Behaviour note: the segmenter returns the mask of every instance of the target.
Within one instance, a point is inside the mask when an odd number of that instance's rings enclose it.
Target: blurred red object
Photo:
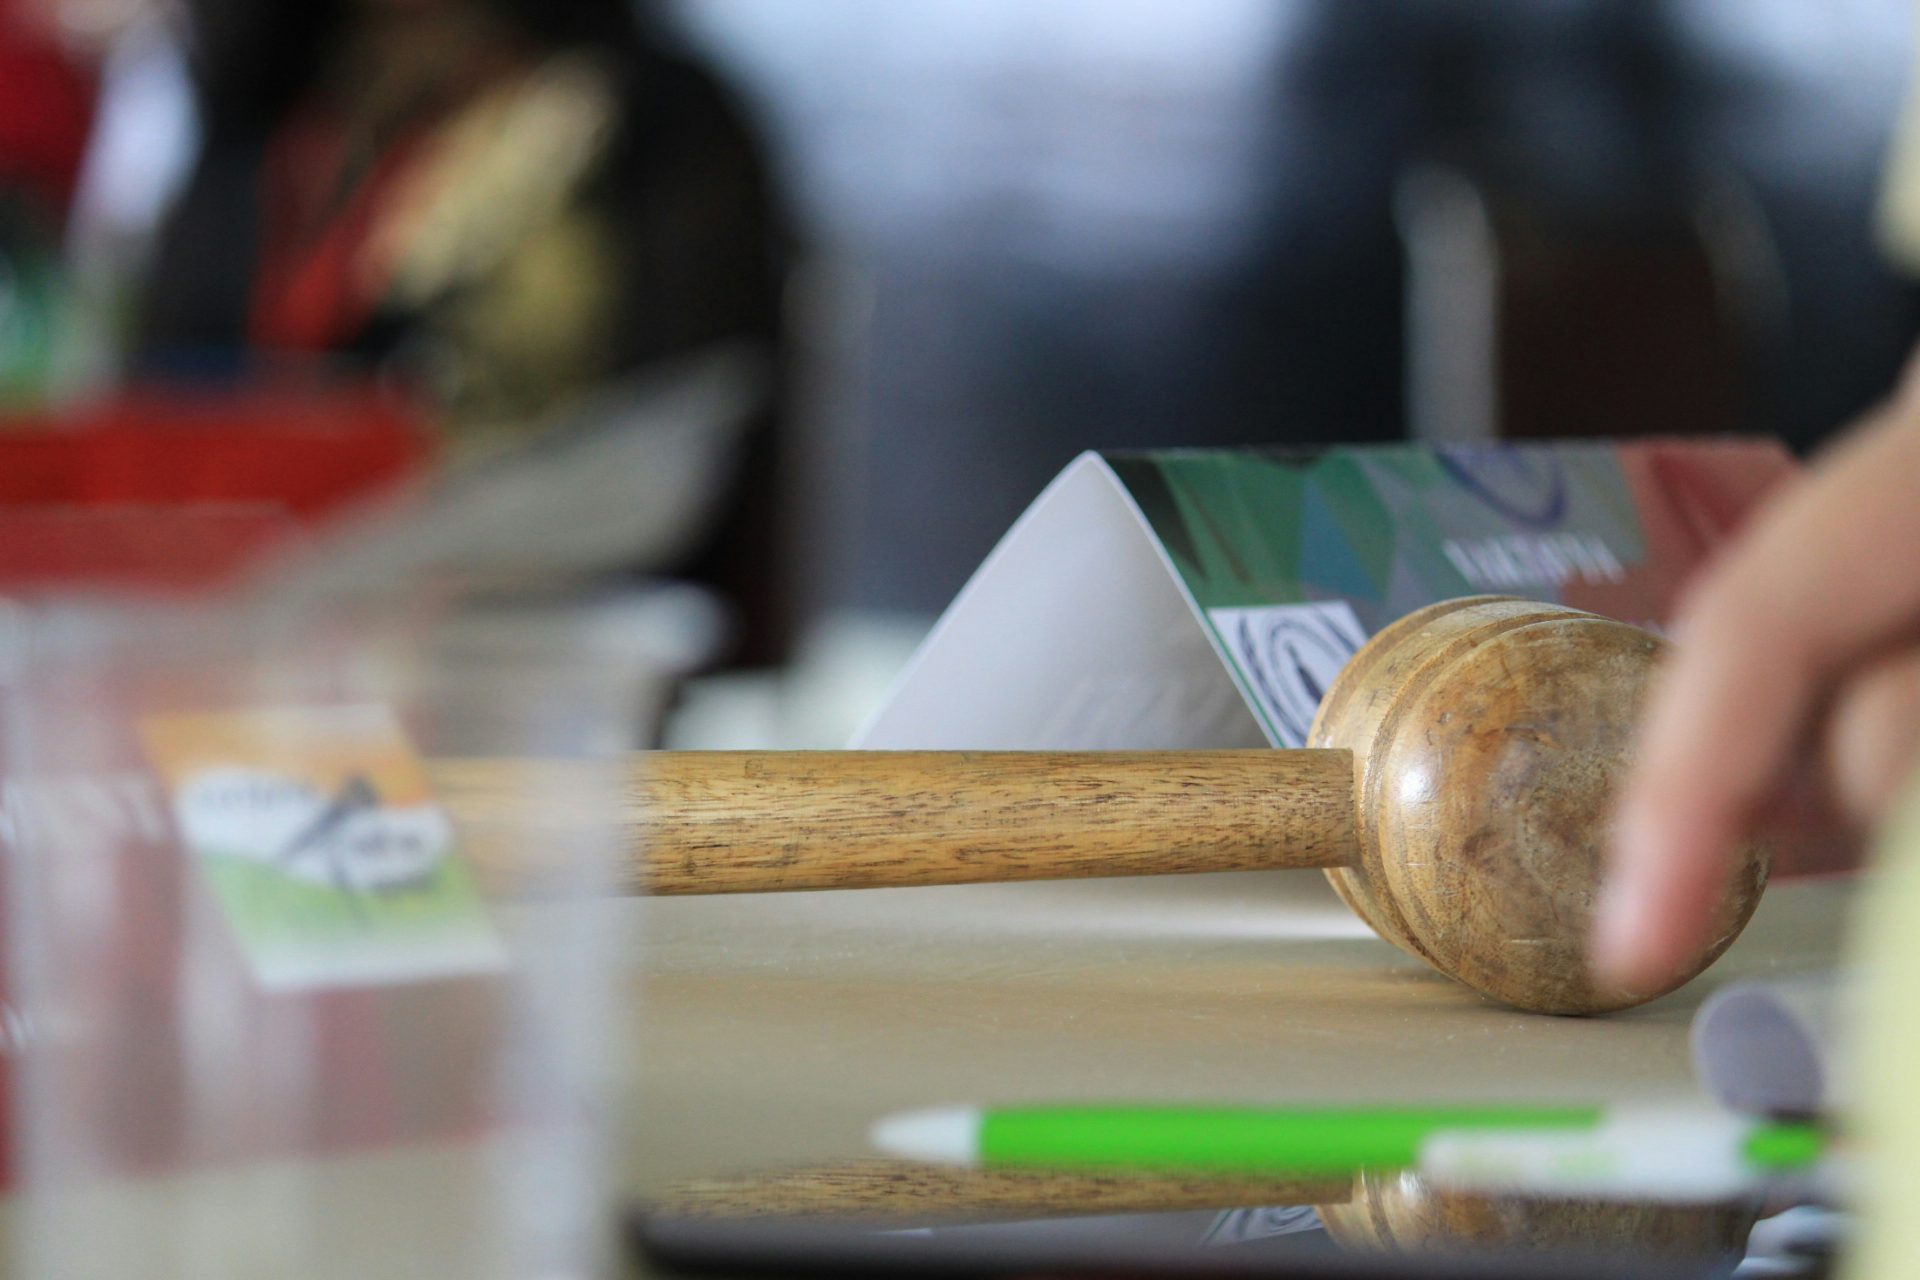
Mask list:
[[[385,390],[353,385],[296,391],[251,390],[226,393],[142,390],[71,411],[0,418],[0,592],[60,586],[195,589],[226,582],[264,554],[343,509],[396,487],[421,473],[434,459],[433,439],[421,409]]]
[[[107,590],[178,596],[222,586],[331,515],[399,486],[431,463],[434,451],[425,412],[392,392],[360,382],[213,392],[143,389],[73,410],[0,417],[0,597]],[[0,954],[0,1191],[13,1184],[11,1037],[25,1024],[9,1001],[5,956]],[[339,1056],[339,1041],[352,1037],[353,1070],[361,1070],[379,1037],[364,1033],[350,1001],[331,1011],[326,1051]],[[167,944],[135,934],[121,941],[166,974]],[[163,927],[170,897],[157,897],[149,925]],[[163,863],[140,861],[145,876]],[[373,1111],[366,1123],[377,1126],[385,1112]]]
[[[32,21],[18,0],[0,0],[0,184],[24,186],[36,192],[51,210],[64,210],[73,192],[91,126],[96,88],[91,74],[70,57],[44,23]]]
[[[289,545],[301,528],[284,510],[268,506],[126,507],[29,507],[0,510],[0,593],[27,594],[64,588],[121,589],[164,594],[213,588],[234,579],[267,548]]]

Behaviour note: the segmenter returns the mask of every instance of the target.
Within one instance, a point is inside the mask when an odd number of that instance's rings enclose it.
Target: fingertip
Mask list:
[[[1590,947],[1590,969],[1602,984],[1635,992],[1646,989],[1656,979],[1662,945],[1658,924],[1661,914],[1657,905],[1665,886],[1657,875],[1649,874],[1645,857],[1649,850],[1647,841],[1631,837],[1638,824],[1625,814],[1617,825],[1608,872],[1594,910]]]
[[[1643,957],[1652,945],[1644,927],[1646,917],[1641,907],[1640,896],[1624,881],[1616,877],[1608,882],[1596,906],[1590,945],[1590,968],[1595,978],[1604,985],[1638,992],[1644,979]]]
[[[1672,990],[1688,973],[1697,951],[1690,929],[1662,919],[1658,911],[1651,911],[1627,896],[1611,899],[1620,905],[1606,908],[1597,916],[1590,959],[1590,971],[1599,985],[1644,999]]]
[[[1670,988],[1691,963],[1706,941],[1725,878],[1717,851],[1726,844],[1725,833],[1698,821],[1700,815],[1673,811],[1656,795],[1643,795],[1624,806],[1615,825],[1609,871],[1595,905],[1589,955],[1590,970],[1598,982],[1633,994],[1650,995]]]

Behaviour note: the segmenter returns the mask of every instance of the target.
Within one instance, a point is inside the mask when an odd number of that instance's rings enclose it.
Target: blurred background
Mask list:
[[[605,522],[593,574],[704,583],[723,608],[725,638],[669,730],[677,745],[838,745],[999,533],[1078,450],[1100,447],[1746,433],[1811,449],[1887,390],[1920,326],[1920,183],[1901,143],[1914,36],[1904,0],[496,0],[0,0],[0,587],[97,570],[192,588],[369,502],[478,473],[499,482],[571,457],[585,522]],[[664,409],[659,380],[711,351],[729,351],[740,394]]]

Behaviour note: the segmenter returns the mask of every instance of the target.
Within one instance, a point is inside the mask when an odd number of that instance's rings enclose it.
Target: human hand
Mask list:
[[[1910,367],[1899,394],[1822,458],[1808,475],[1772,500],[1690,589],[1677,613],[1676,644],[1644,714],[1635,759],[1617,805],[1608,880],[1596,913],[1592,963],[1601,979],[1637,990],[1655,989],[1705,944],[1737,846],[1809,777],[1848,815],[1864,822],[1886,807],[1920,755],[1920,369]]]

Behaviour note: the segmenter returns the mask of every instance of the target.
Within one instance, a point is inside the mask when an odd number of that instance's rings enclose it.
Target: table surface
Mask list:
[[[1509,1011],[1437,976],[1364,930],[1313,873],[1268,873],[722,898],[623,900],[562,909],[595,913],[619,941],[628,1005],[620,1078],[625,1198],[658,1200],[704,1187],[709,1210],[844,1204],[895,1215],[945,1207],[984,1216],[1030,1217],[1031,1188],[976,1174],[931,1175],[874,1164],[864,1136],[872,1120],[897,1110],[945,1103],[1059,1099],[1350,1102],[1511,1100],[1645,1101],[1696,1098],[1685,1045],[1688,1020],[1702,998],[1726,980],[1833,968],[1852,885],[1829,881],[1774,885],[1743,937],[1707,975],[1679,993],[1629,1013],[1587,1020]],[[488,1168],[469,1153],[401,1151],[236,1174],[111,1186],[75,1208],[101,1252],[147,1259],[146,1274],[262,1275],[287,1262],[292,1241],[310,1276],[366,1276],[358,1258],[472,1255],[461,1274],[487,1274],[482,1231],[462,1228],[435,1206],[486,1203],[467,1183]],[[1318,1194],[1257,1184],[1228,1192],[1173,1183],[1124,1188],[1063,1180],[1047,1202],[1053,1212],[1127,1212],[1320,1201]],[[334,1230],[346,1221],[379,1225],[393,1238]]]
[[[1317,872],[1267,872],[1137,879],[634,901],[611,904],[634,970],[635,1104],[626,1178],[650,1195],[691,1180],[824,1166],[872,1156],[864,1135],[873,1119],[898,1110],[942,1104],[1074,1099],[1361,1103],[1476,1100],[1673,1101],[1697,1098],[1685,1034],[1699,1001],[1725,981],[1833,968],[1853,881],[1800,881],[1773,885],[1746,932],[1712,970],[1683,990],[1639,1009],[1596,1019],[1559,1018],[1511,1011],[1441,977],[1374,936],[1338,902]]]

